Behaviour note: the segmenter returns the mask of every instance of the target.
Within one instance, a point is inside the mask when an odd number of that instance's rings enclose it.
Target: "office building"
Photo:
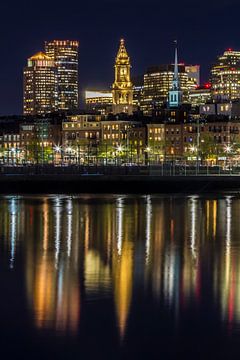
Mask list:
[[[172,86],[174,75],[174,65],[159,65],[161,66],[150,67],[144,75],[143,99],[141,108],[144,114],[151,116],[153,112],[161,107],[168,102],[168,98],[169,92]],[[188,98],[187,92],[188,88],[187,89],[188,77],[184,65],[178,65],[178,73],[179,85],[183,94],[183,102],[187,102]]]
[[[133,87],[133,104],[134,110],[139,110],[141,109],[141,105],[143,101],[144,90],[143,81],[143,76],[137,76],[132,79]]]
[[[73,111],[78,109],[79,99],[78,69],[78,59],[79,45],[78,41],[62,40],[54,40],[49,42],[45,42],[45,51],[47,55],[54,61],[57,69],[57,94],[58,102],[57,106],[59,111]]]
[[[85,101],[86,109],[89,111],[97,112],[103,115],[107,114],[112,112],[113,98],[112,92],[107,90],[89,90],[85,91]]]
[[[204,85],[206,86],[198,87],[189,91],[189,101],[192,107],[195,108],[201,105],[203,105],[211,101],[211,88],[209,85],[209,84]]]
[[[39,115],[53,112],[57,110],[57,87],[56,83],[57,71],[55,65],[54,60],[41,51],[28,59],[28,65],[24,68],[23,83],[24,81],[23,88],[24,95],[23,104],[23,109],[24,115]]]
[[[186,72],[188,77],[188,81],[187,86],[189,90],[194,89],[200,86],[200,65],[187,65],[185,66],[185,70]]]
[[[211,73],[212,92],[214,99],[218,101],[227,100],[234,100],[240,98],[240,51],[233,51],[232,49],[228,49],[223,55],[219,56],[216,62],[212,68]]]

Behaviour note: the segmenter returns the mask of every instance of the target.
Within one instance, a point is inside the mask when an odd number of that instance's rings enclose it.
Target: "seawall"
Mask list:
[[[149,193],[201,193],[227,191],[240,191],[240,176],[229,175],[213,176],[170,176],[112,175],[83,175],[77,174],[71,175],[67,174],[53,175],[33,174],[35,175],[0,175],[0,194],[47,193],[49,194],[58,193],[140,193],[144,194]]]

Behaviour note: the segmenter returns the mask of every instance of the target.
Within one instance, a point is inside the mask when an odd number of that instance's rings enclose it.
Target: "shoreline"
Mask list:
[[[179,176],[141,175],[89,175],[71,174],[52,175],[48,174],[20,175],[15,174],[13,175],[0,175],[0,194],[34,194],[41,193],[50,194],[54,193],[58,194],[100,193],[110,193],[117,194],[121,193],[146,194],[183,193],[215,193],[219,191],[240,191],[240,175],[197,175]]]

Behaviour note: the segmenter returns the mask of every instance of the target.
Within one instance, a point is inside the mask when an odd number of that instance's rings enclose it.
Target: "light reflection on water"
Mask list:
[[[240,320],[240,198],[232,196],[206,198],[198,196],[184,197],[138,196],[75,196],[23,197],[1,197],[0,218],[1,258],[0,269],[7,276],[20,276],[24,285],[25,297],[23,302],[27,303],[28,315],[36,332],[47,331],[64,335],[80,336],[80,329],[85,329],[92,325],[91,311],[97,314],[93,322],[98,322],[98,315],[105,311],[114,326],[119,342],[126,345],[133,334],[138,337],[137,324],[141,323],[149,329],[159,327],[158,321],[162,321],[172,332],[172,336],[176,337],[183,331],[184,317],[188,316],[198,321],[201,327],[201,320],[197,320],[197,313],[214,312],[213,324],[220,325],[226,336],[231,336],[234,332],[239,334]],[[107,331],[107,322],[101,325],[102,331]],[[161,320],[161,314],[168,317]],[[147,317],[151,318],[151,322],[147,322]]]

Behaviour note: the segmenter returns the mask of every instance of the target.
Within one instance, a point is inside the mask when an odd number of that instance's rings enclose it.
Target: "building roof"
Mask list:
[[[48,56],[44,53],[43,52],[39,52],[35,54],[31,57],[30,56],[30,60],[52,60],[52,58]]]
[[[125,41],[126,40],[122,39],[120,40],[120,44],[117,56],[116,61],[117,62],[122,60],[129,61],[129,57],[125,46]]]

